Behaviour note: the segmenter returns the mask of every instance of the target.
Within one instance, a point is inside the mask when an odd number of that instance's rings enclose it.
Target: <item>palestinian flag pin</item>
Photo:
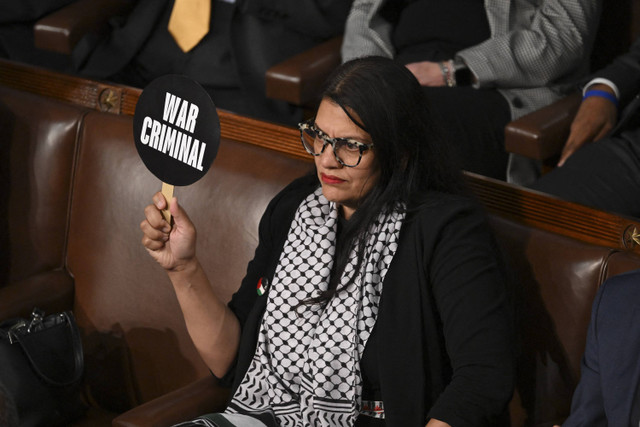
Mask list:
[[[260,296],[264,295],[267,289],[268,285],[268,279],[265,277],[263,277],[259,279],[257,286],[257,292],[258,296]]]

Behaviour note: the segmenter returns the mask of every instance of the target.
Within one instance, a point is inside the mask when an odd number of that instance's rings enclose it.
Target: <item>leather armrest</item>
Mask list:
[[[34,26],[34,43],[37,48],[65,54],[70,54],[79,40],[88,33],[98,34],[108,28],[107,24],[109,19],[114,16],[128,12],[133,6],[133,0],[78,0],[38,20]]]
[[[579,93],[575,93],[545,107],[510,122],[505,129],[505,148],[507,152],[519,154],[529,158],[545,161],[559,155],[569,134],[570,126],[581,102],[581,97]]]
[[[57,270],[49,272],[38,274],[0,288],[0,320],[16,317],[28,317],[33,309],[37,307],[49,314],[72,309],[74,296],[74,280],[66,271]]]
[[[298,106],[311,106],[317,102],[321,87],[325,80],[331,72],[341,64],[340,48],[342,43],[342,35],[326,41],[273,66],[266,71],[266,94],[267,98],[282,100]]]
[[[112,422],[112,427],[132,427],[136,426],[155,427],[161,427],[170,426],[179,422],[191,420],[200,415],[224,410],[228,401],[229,389],[220,386],[217,379],[212,376],[207,376],[188,385],[134,408],[127,412],[115,418]]]

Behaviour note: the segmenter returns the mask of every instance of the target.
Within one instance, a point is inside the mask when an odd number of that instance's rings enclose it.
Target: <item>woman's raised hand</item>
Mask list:
[[[188,331],[199,353],[214,375],[220,377],[224,376],[232,364],[238,349],[241,330],[237,317],[214,292],[210,283],[196,256],[196,230],[188,216],[178,203],[176,198],[172,198],[168,206],[174,222],[173,227],[165,220],[161,210],[167,209],[167,201],[159,191],[153,197],[153,203],[145,207],[145,218],[140,225],[143,234],[142,243],[152,257],[166,270],[172,283],[186,323]]]
[[[152,257],[164,268],[169,271],[178,271],[182,270],[191,263],[195,262],[196,229],[186,213],[178,203],[175,197],[169,202],[169,209],[174,223],[173,228],[164,218],[161,211],[167,208],[167,202],[160,191],[153,196],[153,204],[148,205],[145,209],[145,219],[141,222],[140,227],[143,233],[142,243]]]

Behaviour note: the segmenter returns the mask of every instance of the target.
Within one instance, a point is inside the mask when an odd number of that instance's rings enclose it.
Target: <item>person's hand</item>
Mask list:
[[[421,86],[444,86],[446,83],[440,66],[437,62],[424,61],[407,64],[406,66],[417,79]]]
[[[173,228],[164,218],[161,211],[167,208],[167,203],[162,193],[158,192],[153,197],[153,204],[148,205],[145,209],[145,219],[141,222],[140,227],[143,233],[142,243],[152,257],[164,268],[169,271],[179,271],[195,260],[196,232],[195,227],[184,210],[179,206],[176,197],[172,198],[169,207],[174,223]]]
[[[573,121],[570,128],[570,134],[565,144],[557,166],[562,166],[570,156],[586,143],[595,141],[606,135],[614,126],[617,120],[617,108],[615,104],[606,98],[596,96],[592,96],[583,100]],[[606,85],[597,84],[590,87],[590,89],[603,90],[613,94],[613,90]]]

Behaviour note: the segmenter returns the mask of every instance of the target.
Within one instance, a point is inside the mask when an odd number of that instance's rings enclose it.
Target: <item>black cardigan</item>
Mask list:
[[[497,426],[506,420],[507,406],[512,394],[515,372],[512,313],[506,297],[505,278],[496,246],[483,213],[476,203],[465,197],[432,192],[426,194],[419,208],[408,214],[400,234],[398,249],[385,278],[377,323],[379,374],[386,424],[390,426],[424,426],[429,418],[435,418],[457,427]],[[265,308],[268,294],[257,297],[256,284],[261,277],[272,278],[297,207],[319,184],[314,176],[296,180],[273,199],[262,217],[259,228],[259,243],[241,286],[229,305],[240,321],[243,330],[236,364],[222,381],[232,382],[235,392],[254,355],[261,318]]]

